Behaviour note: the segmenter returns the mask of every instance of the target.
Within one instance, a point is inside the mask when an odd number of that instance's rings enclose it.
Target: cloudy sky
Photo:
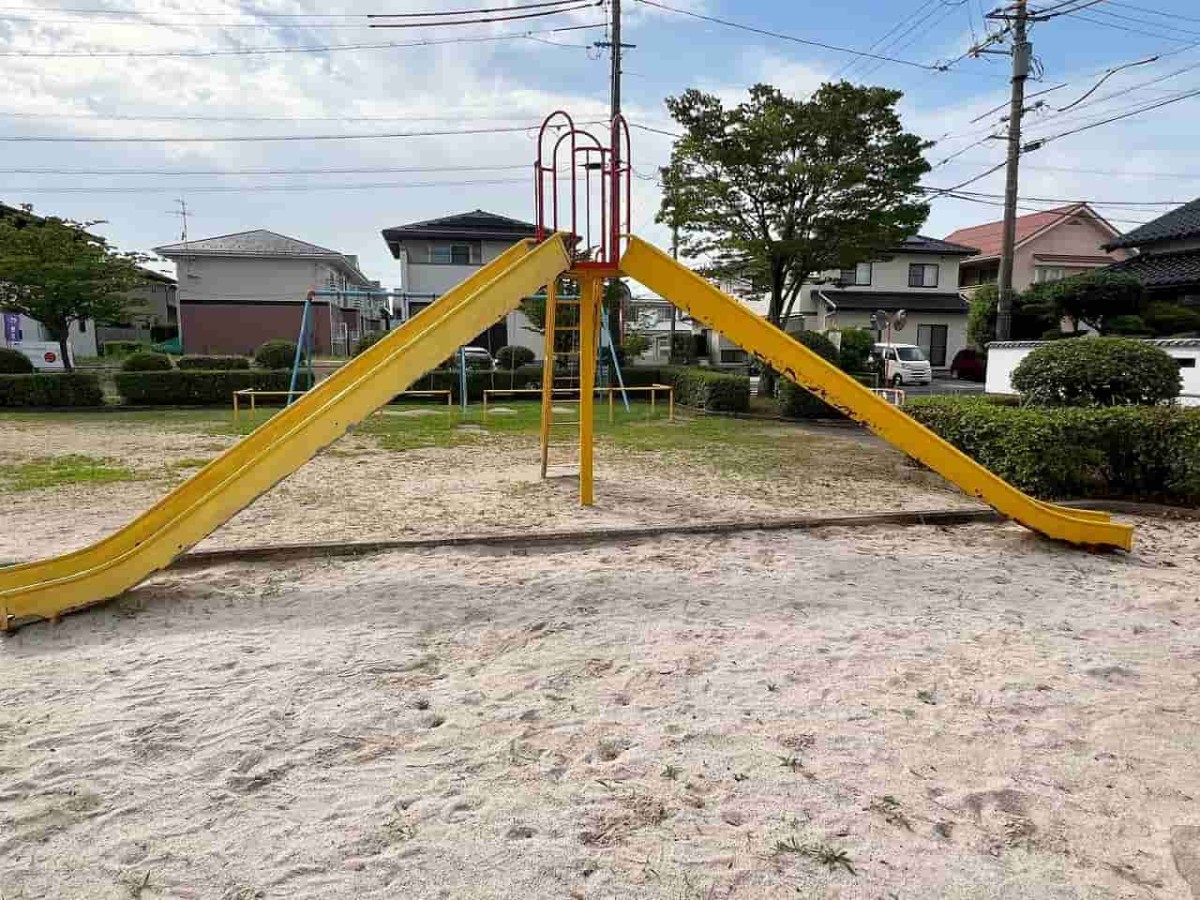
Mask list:
[[[124,249],[145,251],[180,238],[179,199],[186,201],[191,239],[263,227],[360,256],[366,274],[395,286],[399,273],[378,232],[385,227],[477,208],[527,219],[533,217],[529,167],[535,150],[531,126],[556,107],[590,120],[607,110],[608,59],[591,44],[603,39],[608,6],[581,0],[578,8],[542,17],[434,28],[371,29],[363,15],[526,5],[533,0],[63,0],[0,0],[0,201],[70,218],[106,221],[99,229]],[[965,58],[937,72],[987,33],[985,0],[769,0],[753,3],[725,0],[625,0],[626,112],[634,125],[634,231],[663,244],[667,236],[653,222],[658,197],[653,175],[669,154],[672,130],[662,98],[694,85],[735,101],[760,80],[801,96],[833,77],[899,88],[906,126],[932,140],[930,186],[949,187],[971,179],[1003,159],[999,120],[1007,95],[1008,57]],[[1026,119],[1029,140],[1097,125],[1052,141],[1023,157],[1022,208],[1048,208],[1058,199],[1089,199],[1122,230],[1200,194],[1200,97],[1175,100],[1200,89],[1200,9],[1194,0],[1107,0],[1034,26],[1031,34],[1041,78],[1030,83],[1031,102],[1045,103]],[[938,198],[924,232],[935,236],[999,217],[1000,172],[968,184],[973,200]],[[685,10],[809,41],[868,51],[904,62],[875,60],[687,16]],[[1035,8],[1076,8],[1088,0],[1046,0]],[[1166,105],[1106,125],[1099,122],[1161,102]]]

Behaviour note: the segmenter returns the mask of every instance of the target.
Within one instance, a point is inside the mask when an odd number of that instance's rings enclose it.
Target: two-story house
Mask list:
[[[475,272],[480,266],[493,260],[516,242],[535,236],[535,226],[530,223],[478,209],[470,212],[383,229],[382,234],[392,255],[400,262],[401,303],[404,319],[416,313]],[[517,310],[467,344],[487,348],[494,356],[501,347],[515,345],[527,347],[540,359],[543,354],[543,336],[536,331],[523,313]]]
[[[1118,234],[1117,230],[1085,202],[1016,217],[1013,269],[1013,288],[1020,293],[1033,284],[1059,280],[1091,270],[1104,267],[1128,257],[1128,251],[1108,248]],[[961,261],[959,287],[969,295],[981,285],[998,281],[1003,221],[994,221],[958,230],[947,236],[945,240],[978,248],[977,254]]]
[[[902,330],[891,335],[894,342],[918,344],[936,369],[948,367],[957,352],[966,346],[967,300],[958,290],[960,261],[978,252],[972,247],[919,235],[910,237],[878,257],[839,272],[828,272],[802,285],[787,331],[808,329],[825,332],[849,328],[870,328],[872,313],[906,311],[907,322]]]
[[[1112,266],[1112,270],[1132,274],[1144,284],[1149,302],[1175,303],[1194,309],[1200,309],[1200,197],[1108,242],[1105,250],[1127,252],[1136,248],[1137,255]]]
[[[379,290],[379,282],[369,280],[360,270],[356,257],[266,230],[257,230],[160,246],[154,252],[176,263],[178,319],[184,352],[248,354],[267,339],[282,338],[294,341],[299,338],[304,302],[310,289],[336,293],[316,299],[314,320],[315,351],[320,354],[349,353],[360,334],[380,329],[385,307],[383,299],[363,294]]]

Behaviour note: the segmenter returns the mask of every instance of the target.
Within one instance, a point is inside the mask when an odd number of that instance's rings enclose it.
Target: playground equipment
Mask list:
[[[1049,537],[1082,546],[1130,549],[1133,528],[1110,521],[1107,514],[1063,508],[1031,498],[979,465],[897,408],[675,260],[628,233],[629,185],[628,130],[620,116],[613,122],[608,146],[576,128],[566,113],[554,113],[543,126],[535,178],[537,236],[512,247],[300,397],[115,534],[79,551],[41,561],[0,569],[0,629],[32,617],[50,618],[119,594],[166,565],[463,345],[545,286],[549,321],[571,304],[558,294],[560,277],[578,284],[579,372],[578,434],[580,501],[593,502],[593,423],[603,281],[621,276],[632,277],[709,326],[1004,515]],[[546,460],[554,384],[551,359],[543,384],[542,454]],[[559,182],[565,169],[570,184],[560,197]],[[560,216],[560,199],[568,204],[568,214]],[[598,185],[599,198],[593,210],[591,195]],[[598,212],[599,229],[591,229]]]

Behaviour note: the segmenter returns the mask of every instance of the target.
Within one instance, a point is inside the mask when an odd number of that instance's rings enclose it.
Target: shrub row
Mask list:
[[[182,370],[206,370],[210,371],[229,370],[244,370],[250,368],[250,360],[242,356],[219,356],[187,355],[178,359],[176,363],[177,367]]]
[[[538,365],[520,367],[515,370],[478,371],[469,369],[467,373],[467,383],[468,401],[473,402],[481,402],[484,389],[522,389],[537,388],[541,386],[542,367]],[[409,387],[413,390],[452,390],[454,402],[460,402],[460,373],[455,370],[437,369],[426,374]]]
[[[131,405],[229,405],[234,391],[245,389],[283,391],[289,388],[291,372],[285,369],[270,370],[232,369],[223,371],[183,370],[139,372],[120,372],[115,375],[116,389],[125,403]],[[282,404],[284,398],[271,398]],[[263,398],[260,402],[266,405],[268,398]]]
[[[102,355],[107,358],[121,358],[143,350],[149,350],[148,346],[137,341],[115,340],[104,341],[101,348]]]
[[[674,387],[675,401],[679,404],[711,411],[736,412],[745,412],[749,410],[750,382],[747,376],[720,373],[703,368],[681,367],[665,367],[660,370],[661,381]]]
[[[0,374],[30,374],[35,371],[35,367],[29,358],[23,353],[17,350],[6,347],[0,347]]]
[[[97,375],[91,373],[73,372],[69,373],[48,373],[0,375],[0,407],[96,407],[103,405],[103,395]]]
[[[905,411],[982,464],[1021,489],[1044,499],[1081,498],[1120,498],[1194,505],[1200,502],[1200,409],[1167,406],[1064,408],[1017,407],[992,403],[983,398],[925,397],[911,400]]]

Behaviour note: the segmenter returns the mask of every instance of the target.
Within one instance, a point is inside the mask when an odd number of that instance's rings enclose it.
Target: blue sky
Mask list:
[[[264,227],[360,256],[366,274],[394,286],[399,274],[378,233],[385,227],[479,207],[527,219],[533,214],[528,172],[534,145],[528,132],[372,139],[211,142],[214,137],[309,136],[528,126],[558,106],[587,119],[607,110],[608,59],[586,45],[605,36],[602,29],[547,33],[543,29],[602,21],[602,7],[542,19],[418,31],[368,29],[346,15],[510,5],[524,0],[333,0],[271,0],[255,4],[213,0],[7,0],[0,15],[0,82],[10,87],[0,98],[0,137],[54,137],[58,142],[0,141],[0,201],[80,219],[104,219],[100,229],[123,248],[143,251],[179,239],[178,197],[187,199],[191,238]],[[1006,101],[1008,58],[964,59],[946,73],[868,60],[706,22],[625,0],[626,79],[625,109],[635,124],[670,130],[662,99],[694,85],[734,102],[759,80],[801,96],[834,77],[900,88],[905,125],[937,143],[927,154],[936,167],[927,184],[954,186],[1003,158],[995,107]],[[1031,37],[1044,74],[1028,88],[1047,104],[1026,119],[1029,137],[1048,136],[1200,87],[1200,11],[1192,0],[1106,0],[1081,13],[1034,26]],[[1140,204],[1200,196],[1200,96],[1058,140],[1023,158],[1022,196]],[[668,5],[813,40],[892,55],[925,65],[952,60],[984,34],[981,0],[863,0],[739,3],[723,0],[664,0]],[[658,199],[653,173],[668,158],[671,138],[640,129],[633,134],[635,181],[634,231],[663,244],[667,235],[652,222]],[[469,37],[473,42],[402,48],[195,58],[32,57],[27,53],[183,52],[407,41]],[[999,172],[970,185],[979,202],[938,199],[924,231],[934,236],[998,217]],[[1097,208],[1126,230],[1169,207],[1104,205]],[[1155,57],[1159,59],[1112,74],[1084,103],[1062,113],[1111,67]],[[186,137],[204,141],[108,143],[96,139]],[[264,168],[285,174],[209,175]],[[1030,198],[1028,210],[1055,205]],[[301,169],[359,170],[306,174]],[[506,37],[533,29],[532,39]]]

